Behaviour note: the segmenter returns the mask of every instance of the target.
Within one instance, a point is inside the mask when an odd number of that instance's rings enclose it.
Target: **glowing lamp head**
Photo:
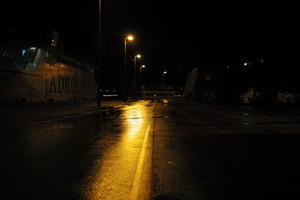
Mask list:
[[[164,71],[163,74],[167,74],[167,71]]]
[[[129,41],[133,41],[134,39],[135,38],[131,35],[129,35],[125,38]]]
[[[146,66],[144,65],[142,65],[141,68],[146,68]]]
[[[136,55],[137,58],[141,58],[142,56],[139,54]]]

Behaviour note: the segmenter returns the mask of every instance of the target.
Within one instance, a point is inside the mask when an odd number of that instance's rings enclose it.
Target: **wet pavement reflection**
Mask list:
[[[1,130],[0,147],[2,194],[7,199],[27,199],[34,200],[38,199],[107,200],[146,200],[150,199],[155,200],[182,200],[201,199],[205,200],[226,199],[267,199],[279,197],[283,199],[300,199],[298,180],[300,176],[298,160],[300,153],[300,138],[299,114],[281,114],[273,111],[210,105],[188,103],[171,99],[161,99],[132,102],[110,113],[104,112],[78,116],[68,119],[44,122],[11,129]]]
[[[1,163],[0,169],[4,195],[12,199],[134,199],[141,195],[149,195],[149,193],[139,194],[134,189],[140,186],[142,175],[147,174],[145,165],[151,156],[149,141],[153,107],[151,102],[141,101],[125,106],[119,110],[109,114],[101,113],[86,115],[70,119],[48,122],[37,125],[5,130],[1,131],[1,149],[0,153]]]
[[[145,155],[146,155],[144,149],[146,148],[148,140],[150,128],[151,113],[147,107],[147,110],[144,104],[139,103],[124,108],[123,113],[121,117],[122,121],[114,121],[112,124],[111,130],[121,130],[121,132],[114,135],[107,135],[101,140],[94,144],[89,151],[93,152],[93,149],[97,149],[109,140],[115,143],[107,147],[99,158],[92,164],[94,165],[93,170],[89,170],[91,178],[87,181],[86,190],[86,195],[87,199],[132,199],[137,194],[132,194],[135,186],[135,180],[141,178],[140,170],[141,166],[138,163],[144,163]]]

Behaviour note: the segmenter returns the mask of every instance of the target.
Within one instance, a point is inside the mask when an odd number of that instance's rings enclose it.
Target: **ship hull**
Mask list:
[[[92,101],[96,99],[96,87],[94,78],[94,74],[86,70],[76,68],[60,63],[50,64],[46,62],[41,62],[35,72],[28,70],[8,70],[2,69],[0,72],[0,102],[5,102],[9,103],[16,102],[44,102],[53,101],[57,102],[76,101]]]

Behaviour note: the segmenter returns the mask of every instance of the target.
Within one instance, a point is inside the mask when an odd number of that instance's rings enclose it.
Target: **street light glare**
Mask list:
[[[167,74],[167,71],[162,72],[165,74]]]
[[[142,56],[139,54],[136,55],[137,58],[141,58]]]
[[[134,38],[132,35],[128,35],[127,38],[127,40],[131,41],[135,39]]]
[[[146,66],[144,65],[140,66],[143,68],[146,68]]]

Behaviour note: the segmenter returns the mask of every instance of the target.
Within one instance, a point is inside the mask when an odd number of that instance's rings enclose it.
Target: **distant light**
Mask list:
[[[144,65],[142,65],[141,68],[146,68],[146,66]]]
[[[30,50],[36,50],[38,48],[34,47],[30,47]]]
[[[167,71],[164,71],[163,74],[167,74]]]
[[[21,52],[21,55],[24,56],[26,52],[27,51],[23,49]]]
[[[231,68],[229,67],[231,66],[226,66],[227,69]]]
[[[141,58],[142,57],[141,54],[137,54],[136,56],[137,58]]]
[[[116,94],[103,94],[103,97],[118,97],[118,95]]]
[[[247,66],[248,64],[249,63],[244,63],[244,66]]]
[[[264,60],[263,59],[259,62],[264,63]]]

